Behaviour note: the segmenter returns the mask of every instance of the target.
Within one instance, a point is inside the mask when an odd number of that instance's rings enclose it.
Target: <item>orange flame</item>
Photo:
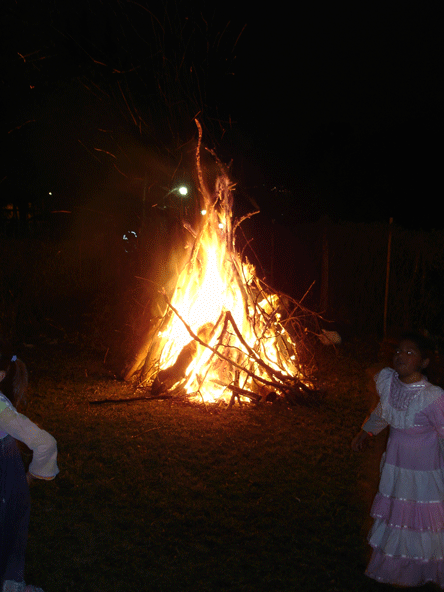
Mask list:
[[[232,195],[228,177],[224,175],[217,180],[216,198],[212,201],[205,192],[205,214],[189,260],[180,274],[169,306],[173,313],[157,336],[160,348],[159,365],[160,370],[171,368],[185,347],[194,342],[193,357],[181,381],[181,388],[189,395],[199,397],[206,402],[212,402],[233,397],[233,391],[239,396],[260,397],[261,392],[269,392],[281,384],[284,378],[299,377],[296,346],[282,324],[278,295],[265,293],[256,276],[254,266],[247,262],[243,262],[234,247],[231,214]]]

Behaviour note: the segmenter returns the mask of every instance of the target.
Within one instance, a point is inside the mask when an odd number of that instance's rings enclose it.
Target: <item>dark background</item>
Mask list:
[[[149,165],[171,177],[180,159],[179,148],[197,136],[193,120],[197,113],[204,126],[204,140],[227,162],[232,159],[235,179],[259,200],[263,212],[271,217],[300,222],[323,217],[360,221],[387,220],[391,217],[404,226],[431,228],[442,225],[431,204],[440,196],[439,148],[442,135],[442,10],[438,3],[368,4],[352,6],[348,3],[282,5],[246,8],[233,3],[183,2],[154,3],[125,1],[29,2],[3,2],[2,94],[5,102],[2,112],[2,201],[47,198],[47,190],[53,191],[54,208],[69,208],[88,193],[99,209],[126,195],[141,193],[136,180],[146,176]],[[273,192],[276,185],[287,191]]]
[[[269,284],[360,333],[381,332],[385,296],[389,222],[393,217],[388,320],[397,327],[406,324],[440,334],[444,332],[441,307],[443,297],[442,220],[440,212],[442,113],[442,7],[436,3],[395,5],[301,4],[247,8],[233,3],[115,0],[82,0],[74,2],[16,0],[2,2],[1,90],[2,94],[0,184],[3,263],[2,324],[22,333],[38,333],[43,324],[67,326],[66,314],[72,315],[71,326],[77,328],[80,317],[96,322],[95,334],[106,352],[103,327],[130,326],[128,342],[154,313],[153,286],[164,286],[172,276],[184,217],[190,217],[198,196],[195,186],[196,116],[203,127],[203,141],[229,168],[235,187],[235,216],[259,209],[260,213],[242,225],[237,244]],[[185,181],[191,188],[190,198],[181,201],[173,189]],[[206,158],[204,169],[210,179],[214,173],[214,159]],[[322,262],[328,261],[328,286],[322,273]],[[130,230],[139,236],[135,241],[123,241]],[[40,240],[39,246],[25,242],[27,237]],[[320,294],[328,295],[327,309]]]

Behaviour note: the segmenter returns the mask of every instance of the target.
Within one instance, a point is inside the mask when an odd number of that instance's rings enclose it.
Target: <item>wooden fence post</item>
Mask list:
[[[321,267],[320,303],[320,309],[324,314],[328,308],[329,274],[329,252],[328,229],[328,220],[325,216],[322,221],[322,244]]]
[[[384,306],[383,329],[383,333],[384,339],[386,338],[387,328],[387,318],[388,298],[389,288],[390,268],[391,250],[392,230],[393,218],[389,218],[389,227],[388,244],[387,251],[386,274],[385,293]]]

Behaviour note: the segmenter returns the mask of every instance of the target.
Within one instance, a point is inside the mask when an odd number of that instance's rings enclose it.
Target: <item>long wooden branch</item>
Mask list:
[[[128,403],[140,401],[149,401],[165,399],[170,399],[172,395],[161,394],[163,395],[151,396],[143,396],[127,398],[109,399],[105,399],[93,400],[89,401],[89,405],[109,404]]]
[[[253,357],[256,363],[262,367],[270,376],[275,376],[281,380],[284,381],[288,380],[289,376],[285,376],[280,372],[274,369],[265,363],[257,354],[247,343],[244,339],[235,322],[230,311],[227,311],[226,314],[228,317],[238,338],[247,350],[251,357]]]

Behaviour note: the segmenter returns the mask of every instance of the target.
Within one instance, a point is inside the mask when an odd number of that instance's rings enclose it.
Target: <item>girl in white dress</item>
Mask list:
[[[371,514],[374,520],[368,539],[373,551],[365,574],[378,581],[403,586],[419,586],[432,581],[444,589],[444,459],[441,449],[439,439],[444,437],[444,390],[431,384],[422,374],[429,363],[421,338],[410,334],[402,339],[394,355],[393,368],[385,368],[375,377],[377,389],[380,398],[377,406],[352,442],[352,448],[356,451],[362,450],[365,441],[389,425],[390,429],[386,450],[382,459],[379,488],[372,505]]]

